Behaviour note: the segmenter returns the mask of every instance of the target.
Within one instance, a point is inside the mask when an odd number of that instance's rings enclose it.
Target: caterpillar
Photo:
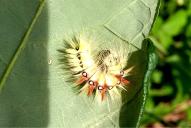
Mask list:
[[[126,86],[131,82],[127,78],[128,74],[134,67],[127,68],[127,64],[129,51],[129,45],[125,42],[118,42],[112,41],[104,46],[104,42],[98,43],[97,41],[83,35],[74,36],[70,39],[64,40],[64,48],[57,50],[60,54],[60,62],[62,62],[64,69],[70,74],[71,74],[69,79],[79,88],[79,93],[85,93],[89,96],[93,96],[98,97],[99,100],[103,101],[107,96],[113,99],[116,95],[120,95],[119,92],[121,90],[126,90]],[[97,44],[101,44],[98,47]]]

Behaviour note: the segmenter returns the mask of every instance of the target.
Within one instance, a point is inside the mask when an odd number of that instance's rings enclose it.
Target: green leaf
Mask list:
[[[188,16],[187,11],[183,10],[180,10],[178,11],[169,17],[166,22],[163,23],[162,19],[160,18],[156,20],[156,24],[154,26],[153,33],[158,39],[164,48],[164,49],[168,49],[173,43],[174,42],[173,40],[173,36],[175,36],[179,34],[184,28],[184,26],[185,26],[187,22],[187,18]]]
[[[152,29],[152,33],[155,35],[157,35],[163,23],[164,22],[162,18],[158,16]]]
[[[191,31],[191,25],[188,25],[186,29],[186,34],[185,35],[189,38],[191,38],[191,33],[190,35]],[[190,10],[191,10],[191,9],[190,8]]]
[[[0,84],[1,91],[0,98],[0,126],[5,127],[57,127],[132,127],[138,126],[143,112],[151,73],[156,64],[154,54],[150,41],[144,39],[149,33],[158,10],[158,0],[128,0],[120,1],[98,0],[55,0],[47,0],[45,5],[45,0],[36,0],[29,2],[26,0],[18,0],[12,1],[2,0],[0,3]],[[67,78],[60,74],[64,71],[58,67],[58,55],[57,51],[63,43],[64,35],[81,31],[84,27],[93,30],[97,35],[101,35],[106,39],[117,39],[125,42],[131,44],[131,54],[128,65],[131,66],[136,66],[131,77],[129,77],[131,84],[128,89],[128,92],[122,92],[122,98],[119,104],[116,102],[110,104],[110,109],[108,109],[108,102],[104,101],[100,106],[91,101],[93,100],[85,95],[77,95],[73,92],[71,84],[67,83]]]
[[[178,11],[174,14],[171,16],[170,17],[164,24],[161,29],[162,29],[164,33],[170,36],[174,36],[178,34],[182,31],[184,26],[186,25],[187,21],[187,12],[184,10],[180,10]]]
[[[160,71],[154,71],[152,77],[152,81],[155,83],[159,84],[162,80],[161,81],[162,77],[162,72]]]

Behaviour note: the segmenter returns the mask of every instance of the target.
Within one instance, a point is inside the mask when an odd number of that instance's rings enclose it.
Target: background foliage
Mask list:
[[[151,89],[149,93],[149,97],[147,102],[145,115],[142,121],[142,127],[173,127],[177,126],[182,127],[191,127],[191,0],[162,0],[159,15],[157,18],[152,30],[151,37],[157,49],[159,57],[159,62],[157,68],[154,72],[152,78],[152,83]]]

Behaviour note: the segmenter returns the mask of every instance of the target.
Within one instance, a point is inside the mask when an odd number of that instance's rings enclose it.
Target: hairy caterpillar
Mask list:
[[[75,82],[76,86],[79,87],[79,91],[87,93],[88,97],[93,95],[102,101],[108,96],[112,98],[119,94],[119,91],[123,89],[126,90],[126,85],[130,84],[127,78],[128,74],[133,68],[126,68],[128,58],[129,50],[129,45],[124,42],[118,42],[112,41],[108,46],[100,45],[96,46],[97,42],[91,38],[81,35],[77,35],[68,40],[64,40],[64,48],[58,50],[61,56],[59,61],[62,62],[64,68],[69,72],[71,81]],[[103,42],[99,44],[105,44]]]

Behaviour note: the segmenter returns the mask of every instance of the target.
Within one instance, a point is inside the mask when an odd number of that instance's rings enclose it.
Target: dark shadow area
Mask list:
[[[47,84],[48,76],[48,67],[47,48],[48,36],[47,38],[48,28],[48,14],[47,5],[45,5],[40,16],[38,18],[28,39],[25,47],[17,59],[15,64],[6,81],[3,89],[0,95],[0,127],[45,127],[48,125],[49,115],[49,93]],[[0,79],[2,79],[3,73],[5,73],[7,66],[11,62],[14,55],[17,51],[17,49],[22,41],[24,35],[28,29],[35,14],[38,8],[40,2],[38,0],[34,1],[22,0],[13,0],[15,1],[2,0],[0,3],[0,67]]]
[[[141,109],[142,103],[143,105],[144,91],[144,86],[143,88],[145,74],[147,70],[148,60],[148,44],[147,42],[143,42],[143,44],[142,49],[137,51],[133,52],[128,61],[128,63],[127,67],[131,67],[134,66],[133,70],[129,73],[132,74],[126,78],[130,81],[130,85],[128,87],[128,92],[124,91],[123,90],[121,94],[122,96],[122,102],[123,104],[120,110],[119,121],[119,126],[122,127],[136,127],[137,121],[138,120]]]

